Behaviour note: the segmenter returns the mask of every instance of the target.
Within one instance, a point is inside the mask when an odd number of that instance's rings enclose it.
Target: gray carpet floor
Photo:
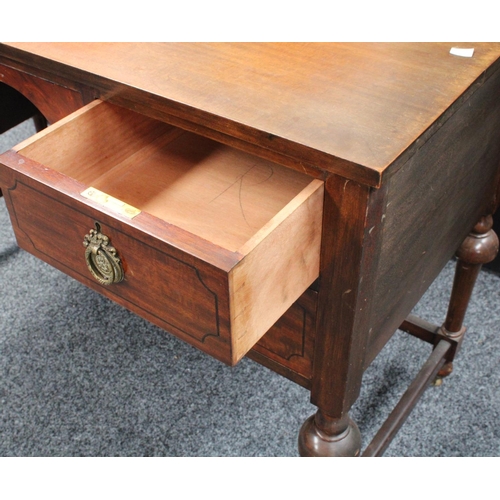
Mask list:
[[[17,247],[3,199],[0,204],[0,456],[297,456],[297,432],[304,419],[314,412],[308,391],[245,358],[234,368],[229,368],[121,308],[23,251]],[[466,319],[468,331],[453,374],[439,387],[430,387],[387,451],[384,456],[500,456],[500,276],[484,269],[481,273]],[[352,416],[358,423],[366,446],[430,353],[429,346],[399,331],[366,372],[361,396],[353,408]],[[415,309],[415,313],[430,321],[442,323],[454,273],[451,261]],[[25,123],[0,137],[0,151],[4,150],[34,132],[31,122]]]

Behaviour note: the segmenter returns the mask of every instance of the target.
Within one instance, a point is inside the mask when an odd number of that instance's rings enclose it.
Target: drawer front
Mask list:
[[[18,243],[24,249],[152,322],[228,363],[227,354],[230,345],[227,329],[227,322],[219,317],[228,311],[225,276],[212,267],[204,268],[203,263],[184,262],[177,256],[169,255],[167,246],[161,251],[114,227],[114,221],[68,199],[58,200],[59,194],[55,192],[49,194],[43,193],[28,184],[29,180],[21,179],[4,192],[10,210],[12,222]],[[107,286],[100,285],[90,273],[85,256],[84,238],[95,225],[96,220],[100,224],[102,233],[109,237],[110,243],[116,250],[124,271],[124,281]]]
[[[15,232],[20,246],[115,301],[224,362],[234,365],[252,348],[292,305],[318,276],[323,196],[323,182],[281,166],[107,103],[96,101],[51,126],[0,157],[0,186],[5,193]],[[97,198],[88,192],[100,193]]]

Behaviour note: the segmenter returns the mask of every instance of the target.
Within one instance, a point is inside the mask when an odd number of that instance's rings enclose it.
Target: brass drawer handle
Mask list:
[[[86,248],[85,253],[85,257],[88,269],[94,277],[100,284],[105,285],[121,282],[124,278],[124,274],[120,259],[115,248],[109,245],[109,238],[101,232],[100,224],[96,222],[95,229],[91,229],[84,239],[83,244]]]

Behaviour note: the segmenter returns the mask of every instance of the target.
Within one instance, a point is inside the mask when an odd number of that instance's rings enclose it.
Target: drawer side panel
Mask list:
[[[231,305],[231,325],[233,333],[237,340],[234,354],[236,360],[242,357],[272,326],[319,276],[319,260],[321,239],[324,186],[321,181],[315,181],[290,204],[295,206],[291,213],[285,208],[286,215],[277,227],[272,230],[229,274]]]

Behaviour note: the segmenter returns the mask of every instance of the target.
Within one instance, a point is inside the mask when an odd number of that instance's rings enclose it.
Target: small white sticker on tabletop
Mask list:
[[[474,52],[474,48],[462,48],[452,47],[450,50],[450,54],[462,57],[472,57]]]

